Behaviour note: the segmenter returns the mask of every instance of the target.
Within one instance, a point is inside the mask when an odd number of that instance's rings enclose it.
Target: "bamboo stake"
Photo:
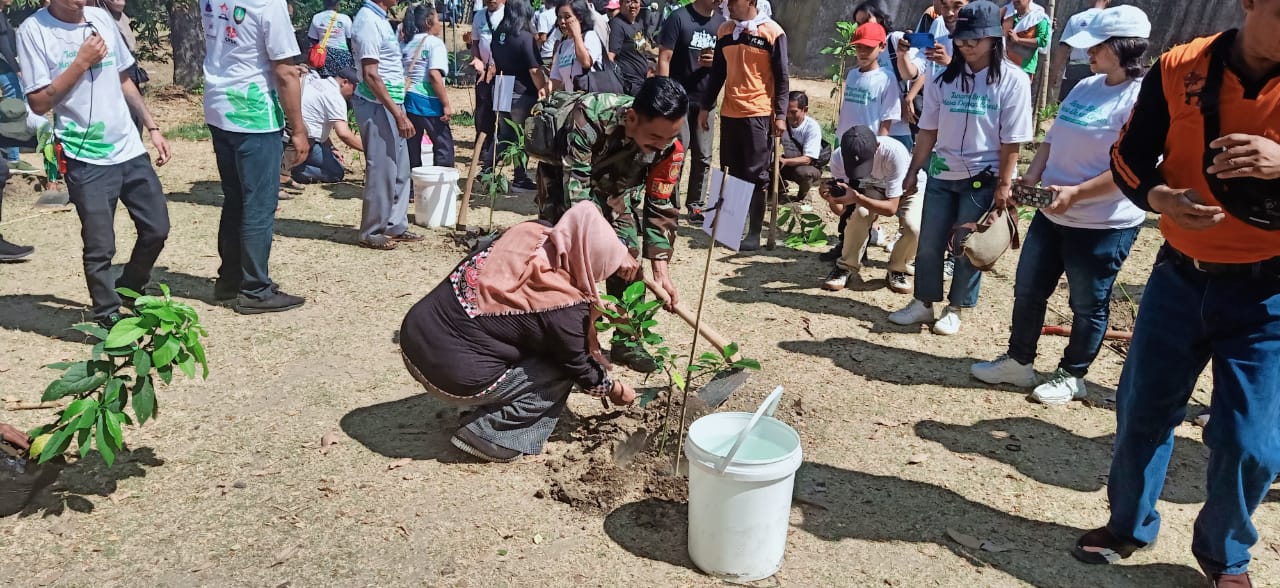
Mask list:
[[[485,132],[478,132],[477,138],[471,161],[469,167],[467,180],[458,215],[457,230],[464,231],[467,229],[467,218],[469,210],[469,205],[476,176],[476,170],[484,141],[488,139]]]
[[[767,243],[767,249],[774,250],[776,243],[778,208],[779,204],[780,178],[781,137],[775,137],[772,185],[770,197],[770,222],[769,233]]]

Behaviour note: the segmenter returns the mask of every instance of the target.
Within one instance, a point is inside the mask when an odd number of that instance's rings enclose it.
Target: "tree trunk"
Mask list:
[[[203,82],[203,73],[202,66],[205,54],[204,38],[199,8],[199,0],[179,0],[171,5],[168,17],[171,44],[173,52],[174,83],[190,90],[199,87]]]

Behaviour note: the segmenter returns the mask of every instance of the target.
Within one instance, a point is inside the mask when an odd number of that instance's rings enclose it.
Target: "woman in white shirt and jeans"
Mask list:
[[[594,25],[592,10],[584,0],[557,0],[555,4],[559,28],[563,39],[555,53],[551,71],[552,84],[554,90],[575,91],[574,78],[590,71],[594,65],[602,60],[605,47]]]
[[[1062,41],[1076,47],[1089,49],[1091,70],[1097,75],[1080,81],[1062,103],[1058,117],[1020,183],[1030,186],[1042,184],[1057,193],[1051,204],[1037,212],[1023,243],[1014,288],[1015,296],[1008,352],[993,361],[972,365],[972,376],[991,384],[1007,383],[1025,387],[1035,386],[1034,361],[1048,302],[1064,272],[1067,276],[1073,317],[1069,343],[1054,375],[1033,390],[1032,399],[1048,404],[1062,404],[1086,396],[1084,376],[1101,347],[1108,324],[1110,291],[1147,215],[1123,195],[1113,180],[1109,150],[1102,147],[1114,144],[1138,97],[1151,24],[1143,11],[1131,5],[1102,10],[1085,30]]]
[[[1011,190],[1021,144],[1032,138],[1032,115],[1030,81],[1025,73],[1005,60],[999,8],[987,0],[977,0],[960,10],[952,36],[956,56],[941,74],[926,84],[924,105],[911,165],[904,183],[905,196],[917,191],[917,173],[928,163],[931,171],[924,196],[913,301],[905,308],[889,315],[890,321],[901,326],[933,322],[933,333],[951,336],[959,331],[961,310],[977,306],[981,274],[963,255],[957,256],[949,296],[949,304],[935,323],[933,304],[943,300],[943,261],[959,226],[978,221],[989,209],[1011,207]]]

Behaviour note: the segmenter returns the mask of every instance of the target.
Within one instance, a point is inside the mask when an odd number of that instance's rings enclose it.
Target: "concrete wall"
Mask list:
[[[792,67],[798,75],[824,77],[831,60],[819,51],[829,44],[835,30],[834,23],[841,20],[852,20],[852,10],[861,0],[771,0],[775,11],[774,16],[789,34]],[[1154,50],[1163,49],[1201,35],[1240,26],[1244,18],[1240,0],[1129,0],[1112,4],[1133,4],[1145,10],[1153,22],[1152,42]],[[897,31],[913,27],[924,9],[931,4],[931,0],[881,0],[896,16],[892,24]],[[1056,5],[1057,23],[1065,22],[1064,15],[1073,14],[1091,6],[1094,0],[1057,0]],[[1047,8],[1048,0],[1035,0]],[[1055,43],[1061,31],[1055,30]]]

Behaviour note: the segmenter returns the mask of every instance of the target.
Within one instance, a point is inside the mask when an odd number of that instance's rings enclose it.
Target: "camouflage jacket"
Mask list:
[[[567,135],[567,149],[561,161],[563,200],[560,204],[566,208],[582,200],[594,201],[633,254],[656,260],[670,260],[674,235],[678,220],[678,210],[670,203],[674,187],[679,180],[683,163],[684,150],[678,139],[660,152],[647,154],[625,135],[624,118],[633,100],[630,96],[607,94],[592,94],[577,103],[570,117],[572,128]]]

